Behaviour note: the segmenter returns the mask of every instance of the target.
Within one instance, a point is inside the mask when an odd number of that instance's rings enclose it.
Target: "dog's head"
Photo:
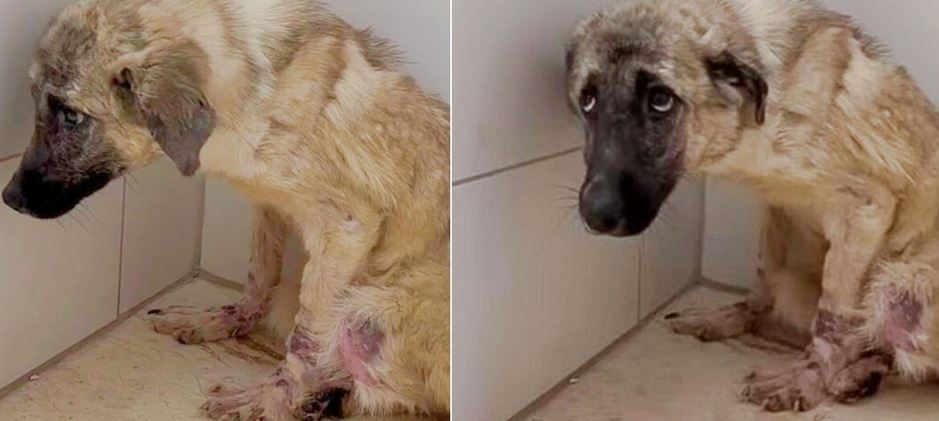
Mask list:
[[[147,165],[165,153],[186,176],[198,170],[200,149],[214,128],[215,114],[200,88],[206,74],[204,52],[193,43],[149,35],[134,12],[121,12],[119,2],[99,6],[97,2],[82,2],[65,10],[57,17],[41,40],[29,71],[31,90],[35,106],[35,131],[17,172],[3,192],[4,202],[16,210],[40,218],[55,218],[68,212],[83,199],[99,190],[126,171]]]
[[[592,16],[579,25],[569,46],[567,60],[569,101],[582,122],[586,133],[585,157],[588,170],[580,195],[580,212],[588,226],[597,233],[621,236],[640,234],[651,224],[683,173],[698,166],[708,150],[734,144],[744,126],[763,124],[767,85],[758,70],[747,62],[756,62],[756,50],[731,11],[717,6],[720,2],[654,0],[635,2]],[[704,3],[715,4],[710,8],[702,7]]]

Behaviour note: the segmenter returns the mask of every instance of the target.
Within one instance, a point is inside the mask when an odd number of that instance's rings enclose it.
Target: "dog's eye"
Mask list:
[[[585,114],[589,114],[595,108],[596,104],[596,97],[591,95],[592,96],[587,96],[582,100],[583,104],[582,103],[582,108]]]
[[[675,104],[675,99],[671,92],[664,88],[653,88],[649,94],[649,107],[655,112],[662,113],[666,113],[672,110]]]
[[[77,126],[85,121],[85,115],[77,111],[70,109],[63,109],[59,111],[59,115],[60,121],[66,125],[73,126]]]
[[[582,91],[580,99],[580,103],[581,109],[584,115],[589,115],[595,109],[597,104],[597,100],[596,89],[592,86],[588,86]]]

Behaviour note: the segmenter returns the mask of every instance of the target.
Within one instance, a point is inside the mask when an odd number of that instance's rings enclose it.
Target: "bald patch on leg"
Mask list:
[[[385,340],[385,333],[369,322],[365,322],[347,326],[340,332],[339,349],[342,361],[346,369],[356,381],[369,385],[375,385],[375,380],[369,372],[368,365],[378,357]]]

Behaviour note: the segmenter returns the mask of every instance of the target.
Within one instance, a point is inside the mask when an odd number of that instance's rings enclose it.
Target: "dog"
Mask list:
[[[808,410],[825,401],[852,402],[874,394],[885,376],[894,371],[918,381],[930,378],[939,366],[936,303],[939,269],[939,114],[905,69],[889,61],[886,49],[847,17],[825,9],[811,0],[641,0],[609,8],[583,20],[575,30],[567,52],[567,95],[585,129],[587,170],[578,205],[583,220],[594,233],[618,236],[637,235],[648,227],[683,173],[697,173],[738,181],[754,188],[765,205],[758,283],[746,301],[715,310],[693,309],[665,316],[674,331],[709,341],[727,339],[749,332],[773,336],[804,347],[804,352],[787,366],[756,371],[747,377],[741,398],[771,411]]]
[[[119,176],[167,156],[186,177],[201,172],[229,180],[256,204],[251,275],[241,302],[208,310],[175,307],[150,311],[156,331],[173,335],[184,344],[247,335],[268,312],[278,313],[291,328],[283,361],[271,376],[248,388],[225,385],[213,387],[204,410],[212,419],[249,420],[318,419],[333,415],[448,414],[449,405],[449,106],[426,93],[398,69],[398,54],[390,44],[367,31],[355,29],[312,0],[85,0],[68,7],[56,17],[40,42],[29,75],[36,108],[35,133],[17,172],[2,194],[6,204],[36,218],[57,218]],[[308,255],[298,290],[278,289],[285,238],[296,231]],[[299,308],[291,315],[279,308]]]

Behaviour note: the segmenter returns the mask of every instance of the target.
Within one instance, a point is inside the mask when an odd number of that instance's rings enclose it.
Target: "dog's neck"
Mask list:
[[[337,44],[342,50],[345,68],[339,69],[339,76],[368,79],[368,75],[352,75],[350,71],[368,72],[372,67],[353,65],[367,60],[364,49],[358,43],[360,34],[344,22],[315,2],[303,0],[240,0],[214,1],[200,0],[187,2],[151,3],[147,7],[160,7],[167,16],[186,16],[183,26],[173,29],[184,39],[191,40],[202,48],[209,74],[202,88],[217,117],[215,130],[203,148],[200,157],[202,171],[212,175],[221,175],[239,182],[250,182],[264,172],[265,164],[259,161],[255,152],[274,124],[272,102],[279,91],[284,71],[294,57],[322,39],[322,44]],[[333,89],[305,80],[291,82],[299,88],[309,90],[309,101],[315,101],[318,96],[313,90]],[[343,106],[343,96],[336,92],[331,102]],[[324,66],[324,71],[334,71]],[[355,101],[345,101],[348,106]],[[175,18],[166,21],[178,22]]]

